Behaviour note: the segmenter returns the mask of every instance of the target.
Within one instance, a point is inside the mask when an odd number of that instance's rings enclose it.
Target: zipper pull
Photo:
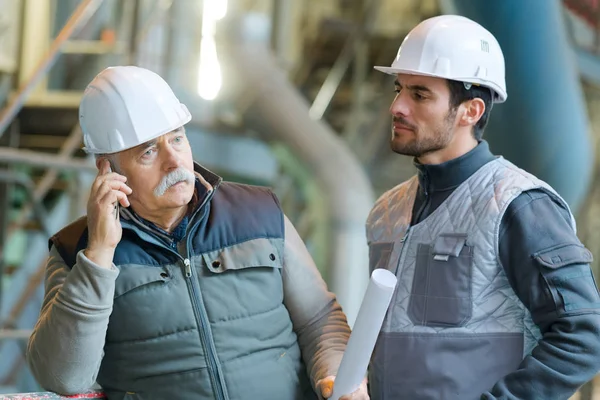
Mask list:
[[[189,259],[187,257],[185,260],[184,258],[185,274],[187,278],[191,277],[191,264]]]
[[[409,227],[405,232],[403,237],[401,238],[400,243],[404,243],[408,237],[410,229]]]

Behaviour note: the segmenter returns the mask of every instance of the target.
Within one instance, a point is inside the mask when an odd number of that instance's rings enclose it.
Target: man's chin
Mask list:
[[[194,194],[194,185],[187,183],[181,182],[178,184],[174,185],[168,189],[163,195],[158,197],[164,205],[165,204],[168,208],[173,207],[184,206],[188,204],[192,199]]]
[[[423,153],[410,146],[400,144],[393,141],[390,143],[390,147],[392,151],[400,155],[408,156],[413,157],[420,157]]]
[[[169,195],[165,194],[161,199],[162,205],[166,208],[176,208],[186,206],[191,202],[193,195],[182,195],[184,194]]]

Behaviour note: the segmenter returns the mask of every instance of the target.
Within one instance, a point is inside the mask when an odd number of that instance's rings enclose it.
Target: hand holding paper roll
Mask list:
[[[337,400],[344,395],[352,393],[358,389],[364,379],[375,344],[397,283],[395,275],[386,269],[376,269],[372,275],[351,334],[334,383],[333,394],[330,399]]]

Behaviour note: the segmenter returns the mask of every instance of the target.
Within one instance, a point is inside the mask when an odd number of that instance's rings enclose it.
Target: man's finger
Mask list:
[[[124,207],[129,207],[130,205],[128,198],[126,194],[122,192],[117,192],[117,195],[119,203]]]
[[[113,210],[117,202],[118,202],[125,207],[129,207],[130,204],[126,194],[121,191],[117,190],[110,190],[100,198],[99,204],[102,210],[106,207],[106,209]]]
[[[100,164],[99,174],[97,175],[105,175],[109,173],[111,169],[110,167],[110,163],[107,159],[103,159]]]
[[[132,189],[127,185],[123,182],[121,182],[118,188],[118,190],[119,190],[127,195],[133,194],[132,193]]]
[[[124,183],[119,181],[105,181],[99,186],[97,190],[92,196],[96,198],[102,198],[109,192],[113,190],[120,191],[128,195],[132,194],[132,189]]]
[[[121,182],[126,182],[127,180],[128,179],[124,176],[116,173],[109,173],[105,175],[98,176],[93,183],[91,189],[91,195],[98,191],[102,184],[106,182],[116,181]]]
[[[327,399],[331,397],[333,393],[334,380],[330,378],[326,378],[321,381],[320,387],[322,396]]]

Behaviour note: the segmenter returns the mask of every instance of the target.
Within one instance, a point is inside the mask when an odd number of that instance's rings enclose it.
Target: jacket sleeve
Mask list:
[[[27,361],[34,376],[44,389],[62,394],[73,394],[88,390],[94,386],[103,355],[103,350],[109,317],[112,311],[115,283],[119,271],[113,266],[110,270],[96,265],[86,258],[82,250],[77,254],[76,263],[70,270],[54,246],[52,246],[46,267],[45,294],[39,319],[29,340],[27,351]]]
[[[518,369],[501,380],[488,392],[482,395],[481,399],[567,399],[582,385],[593,378],[600,369],[600,298],[589,263],[593,260],[591,253],[581,244],[570,224],[570,214],[564,206],[544,191],[534,190],[522,194],[511,203],[501,223],[500,233],[499,256],[512,287],[522,302],[529,310],[543,337],[531,353],[525,357]]]
[[[305,363],[314,389],[317,381],[327,376],[336,374],[350,335],[350,330],[345,316],[333,293],[329,292],[323,280],[302,240],[294,227],[286,216],[285,221],[285,240],[283,273],[284,303],[290,314]]]

